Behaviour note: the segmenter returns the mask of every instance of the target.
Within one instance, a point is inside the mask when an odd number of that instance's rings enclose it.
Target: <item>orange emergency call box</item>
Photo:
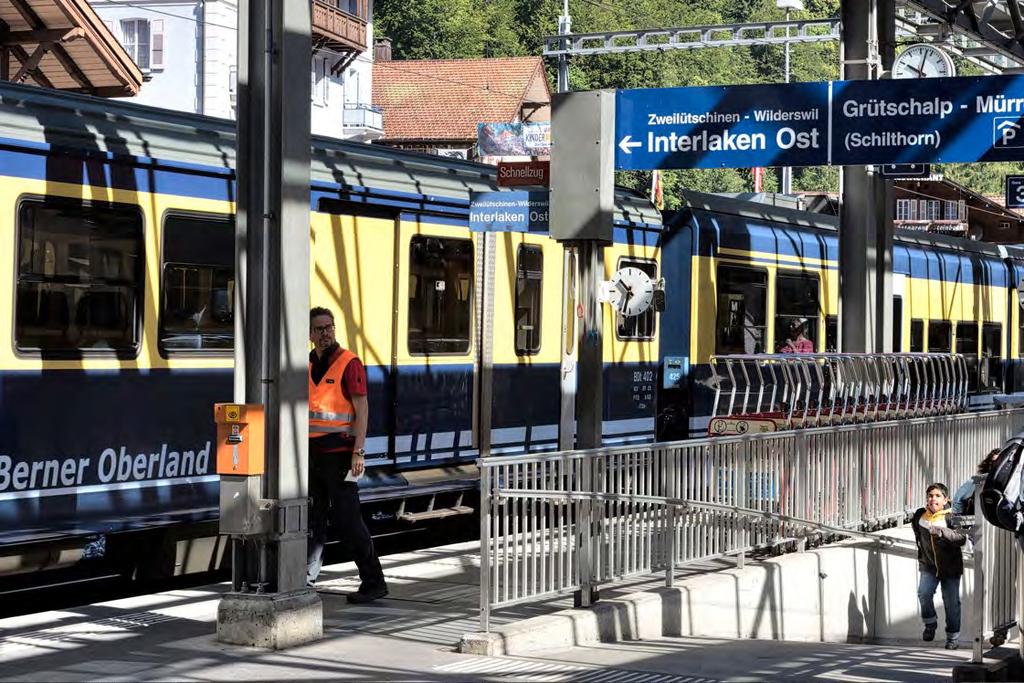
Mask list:
[[[217,442],[216,455],[217,473],[221,475],[236,475],[245,476],[262,475],[265,469],[264,458],[264,411],[261,404],[216,403],[214,414],[217,430]]]

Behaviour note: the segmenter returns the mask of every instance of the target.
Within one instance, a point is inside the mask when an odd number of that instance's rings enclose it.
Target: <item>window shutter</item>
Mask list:
[[[162,19],[158,19],[151,22],[151,68],[156,69],[162,69],[164,65],[164,40],[163,25],[164,23]]]
[[[323,83],[323,91],[322,98],[324,105],[327,105],[329,100],[329,94],[331,78],[330,77],[330,70],[327,58],[324,58],[322,63]]]

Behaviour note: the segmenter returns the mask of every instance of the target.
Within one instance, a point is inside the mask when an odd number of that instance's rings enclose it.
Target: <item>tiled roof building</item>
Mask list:
[[[550,88],[541,57],[512,57],[479,59],[376,61],[373,70],[373,103],[383,111],[384,134],[379,143],[423,150],[469,148],[475,146],[478,122],[550,121]]]

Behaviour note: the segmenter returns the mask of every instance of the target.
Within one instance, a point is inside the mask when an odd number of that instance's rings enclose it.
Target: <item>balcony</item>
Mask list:
[[[346,138],[368,141],[379,139],[383,134],[383,117],[382,110],[371,105],[356,103],[345,103],[343,118],[343,133]]]
[[[315,48],[326,48],[346,53],[353,52],[362,52],[368,49],[367,28],[369,13],[369,0],[311,0],[313,41]]]

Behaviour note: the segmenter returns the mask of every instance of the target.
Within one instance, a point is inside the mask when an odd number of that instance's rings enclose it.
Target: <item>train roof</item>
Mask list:
[[[734,197],[684,190],[682,194],[687,208],[731,215],[743,218],[790,225],[813,230],[838,233],[840,219],[835,216],[795,210],[763,203],[739,199]],[[898,244],[931,248],[943,248],[954,251],[975,253],[997,259],[1010,258],[1024,262],[1024,248],[976,241],[958,237],[906,230],[896,230],[895,240]]]
[[[156,108],[128,102],[2,82],[0,86],[0,129],[3,137],[38,146],[81,150],[88,153],[170,162],[178,166],[231,171],[235,164],[235,121]],[[311,178],[313,185],[331,185],[429,197],[447,198],[468,203],[469,192],[499,190],[493,166],[393,148],[316,136],[312,137]],[[621,223],[661,227],[661,215],[645,196],[620,187],[616,192],[616,220]]]

